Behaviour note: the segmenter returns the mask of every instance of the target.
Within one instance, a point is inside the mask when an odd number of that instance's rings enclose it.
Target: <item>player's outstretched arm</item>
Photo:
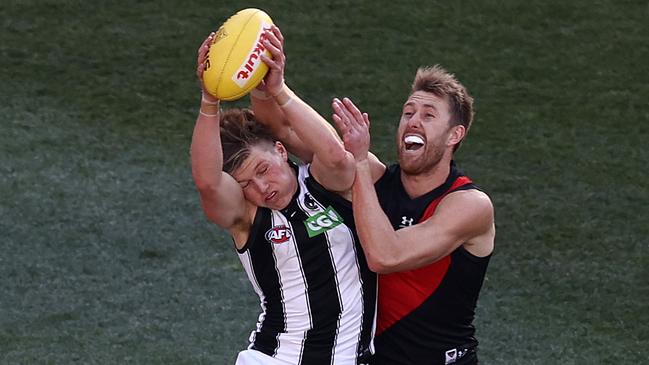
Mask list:
[[[311,172],[315,179],[328,189],[335,191],[346,191],[350,189],[354,178],[354,172],[353,157],[345,149],[335,130],[326,120],[285,85],[283,77],[286,58],[283,51],[283,38],[278,28],[274,25],[264,41],[265,46],[271,53],[274,58],[271,59],[262,55],[262,59],[269,67],[271,73],[279,76],[272,80],[266,79],[265,86],[283,112],[291,128],[304,146],[313,152],[313,162],[311,168]]]
[[[375,272],[387,273],[414,269],[434,262],[449,254],[462,245],[475,256],[486,256],[493,250],[494,226],[493,206],[487,195],[477,190],[469,190],[453,192],[443,199],[432,216],[425,221],[410,227],[395,231],[380,205],[374,188],[375,174],[368,152],[369,146],[369,119],[367,114],[361,114],[351,101],[346,99],[341,102],[334,100],[334,120],[341,131],[346,148],[353,154],[356,162],[356,176],[352,189],[353,211],[358,233],[370,268]]]
[[[191,153],[192,175],[200,195],[201,205],[205,214],[210,220],[223,228],[230,230],[245,217],[246,205],[242,190],[237,182],[229,175],[222,171],[223,158],[220,134],[219,109],[219,100],[207,93],[203,87],[201,98],[201,105],[193,133],[191,145]],[[212,33],[202,44],[198,51],[197,69],[196,73],[201,85],[204,68],[204,64],[213,35]]]

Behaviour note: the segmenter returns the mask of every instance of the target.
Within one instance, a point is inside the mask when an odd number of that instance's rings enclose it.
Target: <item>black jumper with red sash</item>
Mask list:
[[[475,329],[473,323],[476,305],[490,257],[476,257],[461,246],[450,254],[431,264],[417,269],[379,276],[377,335],[375,339],[376,353],[373,364],[407,365],[466,364],[477,364]],[[401,181],[399,164],[391,165],[375,185],[380,203],[395,230],[422,222],[432,216],[437,206],[446,195],[454,191],[479,188],[452,163],[449,176],[442,185],[421,196],[411,199],[406,192]],[[421,242],[430,238],[420,237]]]

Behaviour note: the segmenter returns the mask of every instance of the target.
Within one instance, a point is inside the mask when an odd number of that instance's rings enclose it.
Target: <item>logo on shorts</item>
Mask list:
[[[451,364],[456,362],[457,358],[457,349],[454,348],[445,352],[445,364]]]
[[[275,226],[270,229],[265,233],[265,237],[267,241],[276,244],[280,244],[288,241],[291,237],[291,229],[284,225],[279,226]]]
[[[311,238],[330,230],[343,223],[342,217],[330,206],[324,211],[316,214],[303,221],[307,229],[308,236]]]

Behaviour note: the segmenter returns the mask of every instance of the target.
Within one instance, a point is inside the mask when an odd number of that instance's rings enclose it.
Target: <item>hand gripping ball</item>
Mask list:
[[[203,75],[203,79],[206,90],[216,98],[228,101],[239,99],[248,93],[259,84],[268,71],[268,67],[260,58],[261,53],[271,58],[270,52],[263,46],[264,32],[273,24],[271,18],[262,10],[250,8],[238,12],[223,23],[216,33],[211,44],[206,62],[206,68]]]

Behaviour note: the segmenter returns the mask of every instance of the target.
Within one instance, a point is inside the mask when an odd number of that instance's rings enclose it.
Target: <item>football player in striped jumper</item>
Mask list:
[[[262,364],[302,364],[306,365],[359,364],[372,352],[376,299],[376,275],[369,270],[354,228],[351,204],[347,199],[355,174],[354,158],[344,147],[334,129],[314,110],[296,96],[284,83],[283,36],[274,25],[263,45],[273,54],[273,59],[263,58],[270,68],[264,83],[251,98],[254,112],[246,109],[220,110],[219,100],[203,90],[200,109],[192,138],[191,157],[193,178],[198,189],[202,208],[208,219],[231,234],[238,255],[248,277],[260,299],[261,310],[257,323],[250,336],[248,348],[240,352],[236,361],[237,365]],[[201,83],[205,60],[213,34],[199,47],[197,75]],[[289,160],[287,147],[299,157],[312,163],[298,166]],[[266,127],[258,120],[266,120]]]
[[[466,135],[473,120],[472,98],[454,76],[439,66],[418,69],[410,95],[403,106],[397,134],[398,163],[386,168],[378,163],[385,173],[376,181],[377,162],[368,156],[369,140],[369,119],[348,99],[333,101],[334,119],[342,134],[345,146],[356,158],[356,177],[352,191],[354,216],[359,234],[370,268],[379,274],[377,333],[375,339],[376,353],[371,364],[384,365],[406,365],[477,364],[477,342],[473,323],[476,305],[494,245],[495,231],[493,206],[490,198],[459,170],[453,160],[454,153]]]

